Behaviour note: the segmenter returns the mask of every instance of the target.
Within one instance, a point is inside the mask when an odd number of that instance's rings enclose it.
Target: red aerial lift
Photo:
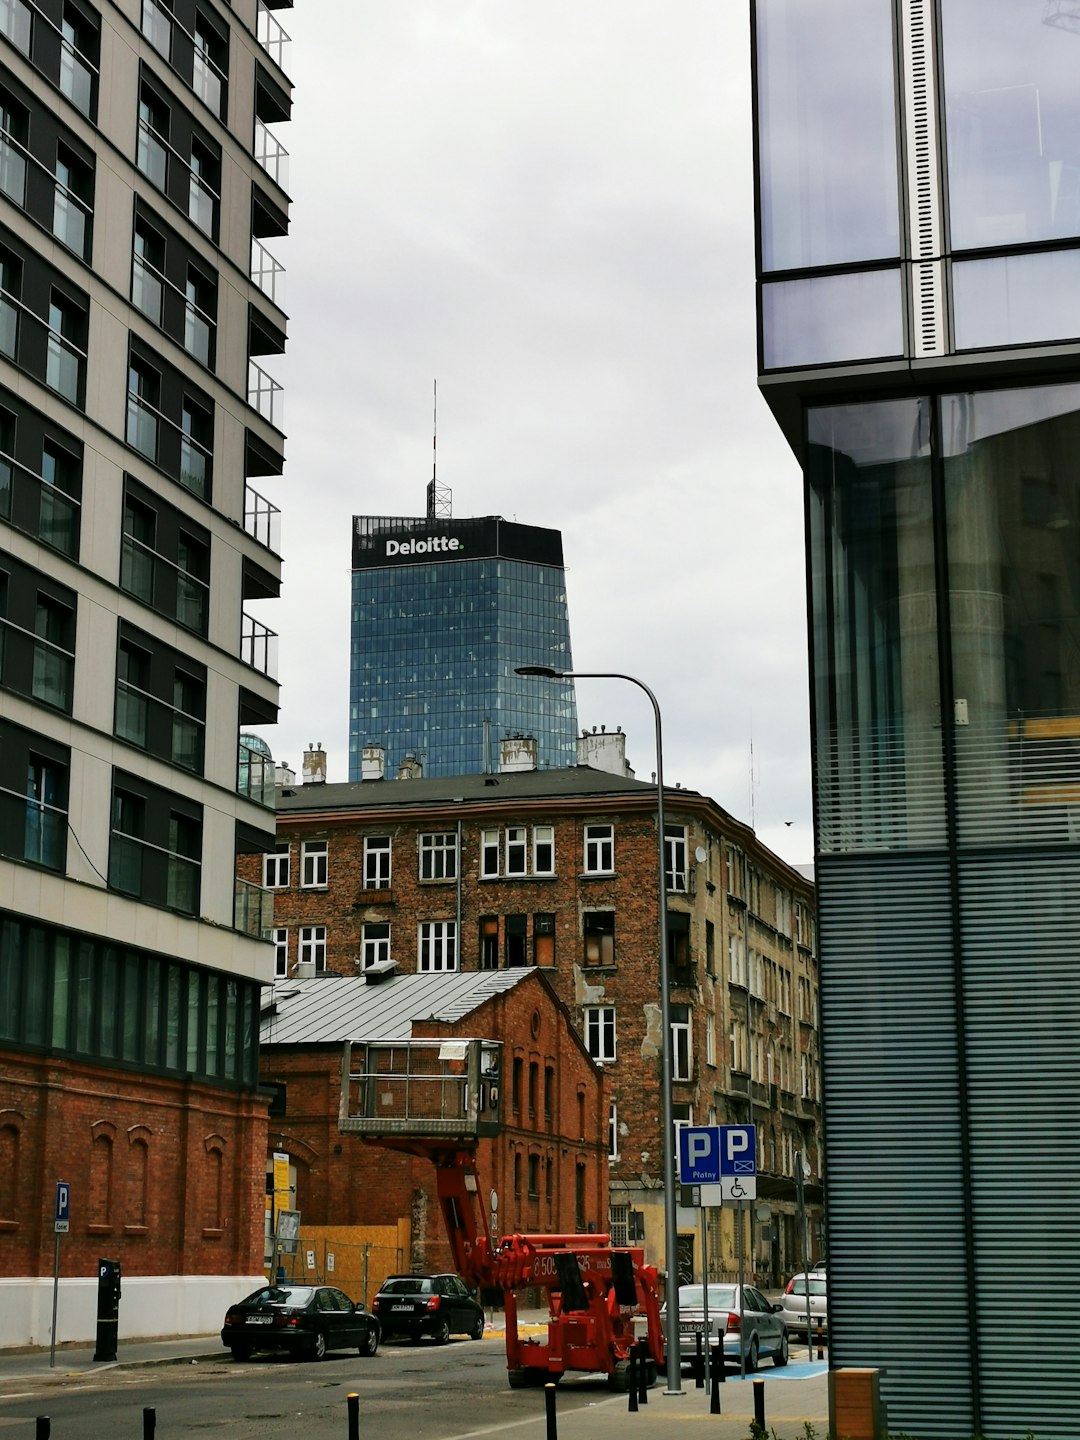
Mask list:
[[[488,1234],[476,1161],[477,1139],[499,1131],[499,1047],[494,1041],[455,1041],[421,1040],[345,1045],[339,1128],[373,1143],[430,1159],[436,1169],[437,1193],[456,1270],[468,1284],[503,1291],[506,1325],[507,1374],[511,1389],[558,1380],[568,1372],[604,1373],[611,1389],[626,1389],[631,1345],[645,1340],[646,1383],[652,1385],[665,1360],[657,1275],[639,1247],[613,1246],[607,1234],[513,1234],[496,1239]],[[517,1291],[535,1288],[547,1294],[549,1311],[546,1339],[520,1336],[517,1319]],[[354,1052],[362,1051],[361,1065],[353,1067]],[[636,1333],[638,1319],[644,1319],[643,1334]]]

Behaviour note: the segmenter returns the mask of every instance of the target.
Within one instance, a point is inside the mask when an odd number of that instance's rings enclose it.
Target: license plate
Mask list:
[[[391,1306],[391,1312],[398,1312],[411,1313],[413,1307],[406,1304],[397,1304]]]
[[[268,1325],[272,1323],[272,1317],[267,1315],[253,1315],[248,1317],[248,1324],[264,1325]]]
[[[684,1334],[691,1335],[699,1333],[704,1333],[704,1323],[697,1324],[680,1324],[680,1334]]]

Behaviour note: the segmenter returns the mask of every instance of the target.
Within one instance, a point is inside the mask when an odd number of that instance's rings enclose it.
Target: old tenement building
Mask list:
[[[274,890],[277,976],[359,975],[372,963],[391,960],[401,973],[541,967],[578,1027],[589,1053],[604,1069],[608,1108],[609,1228],[618,1239],[641,1237],[656,1264],[664,1259],[655,786],[631,779],[624,760],[624,735],[608,734],[579,740],[579,756],[600,762],[553,770],[529,768],[535,752],[529,739],[502,741],[500,772],[445,778],[386,778],[379,749],[365,751],[365,780],[348,784],[324,784],[326,755],[308,752],[303,783],[280,791],[277,847],[249,877]],[[809,1158],[812,1245],[820,1219],[817,987],[812,884],[764,847],[751,831],[702,794],[676,788],[665,792],[674,1106],[677,1122],[758,1124],[758,1204],[754,1208],[753,1269],[770,1281],[801,1263],[793,1180],[796,1152]],[[711,1210],[710,1271],[731,1273],[736,1265],[730,1215]],[[680,1207],[680,1269],[701,1274],[700,1211]],[[517,1228],[510,1197],[500,1205],[500,1226]]]

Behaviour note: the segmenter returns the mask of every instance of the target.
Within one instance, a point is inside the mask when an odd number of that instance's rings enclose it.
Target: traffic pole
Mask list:
[[[754,1432],[763,1436],[766,1434],[765,1423],[765,1382],[761,1380],[754,1380],[753,1384],[754,1400],[755,1425],[759,1428]]]
[[[355,1392],[350,1392],[347,1396],[348,1424],[348,1440],[359,1440],[359,1395]]]
[[[556,1401],[556,1385],[550,1382],[545,1385],[546,1434],[546,1440],[557,1440]]]

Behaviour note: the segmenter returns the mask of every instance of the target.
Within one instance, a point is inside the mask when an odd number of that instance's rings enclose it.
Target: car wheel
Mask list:
[[[310,1350],[310,1355],[313,1360],[318,1361],[322,1360],[326,1356],[327,1349],[326,1336],[321,1330],[316,1332]]]
[[[364,1356],[374,1356],[377,1352],[379,1344],[379,1332],[373,1325],[367,1332],[364,1339],[359,1347],[359,1353]]]
[[[752,1336],[746,1352],[745,1363],[745,1367],[746,1373],[755,1373],[758,1367],[759,1349],[758,1337]]]
[[[476,1317],[470,1334],[470,1338],[477,1341],[483,1339],[485,1328],[484,1316],[481,1314]]]
[[[432,1338],[436,1345],[444,1345],[450,1340],[450,1329],[449,1324],[446,1320],[442,1320],[437,1325],[433,1332]]]
[[[789,1344],[786,1330],[782,1332],[779,1346],[773,1356],[773,1366],[779,1368],[787,1365],[789,1358]]]
[[[230,1347],[233,1361],[244,1362],[250,1359],[252,1352],[252,1347],[245,1344],[234,1344]]]

